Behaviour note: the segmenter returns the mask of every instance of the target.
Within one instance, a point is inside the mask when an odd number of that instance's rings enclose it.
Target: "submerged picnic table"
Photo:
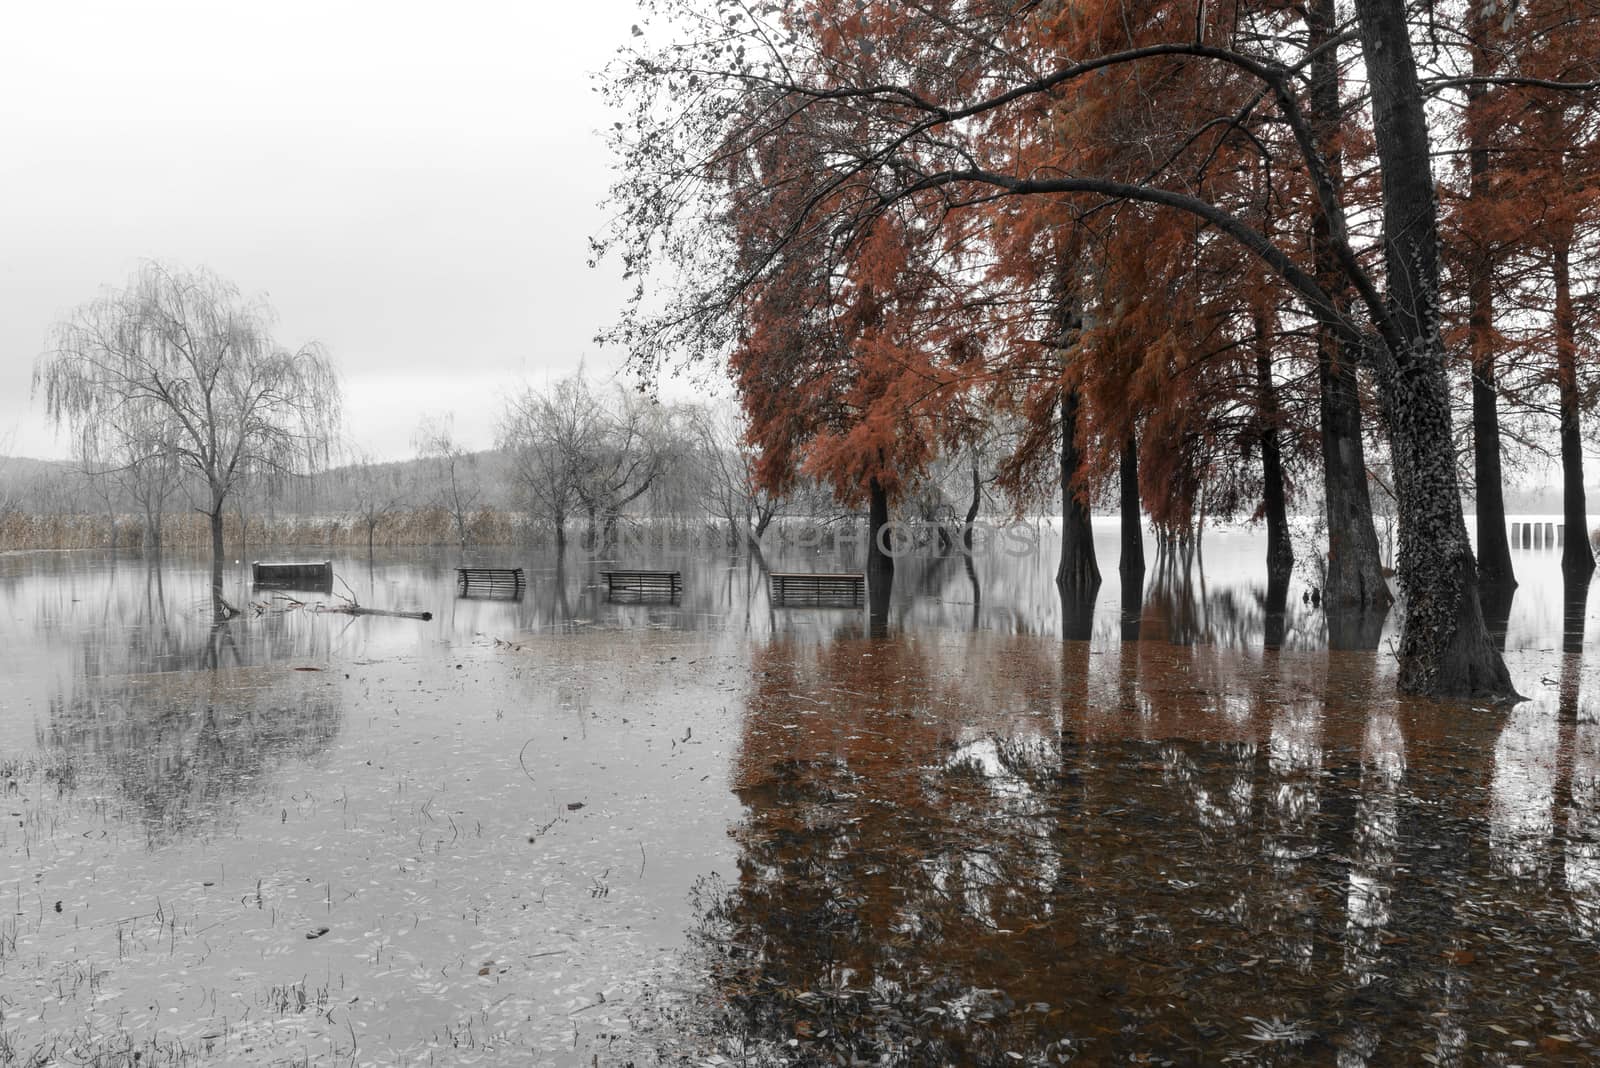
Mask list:
[[[637,597],[652,595],[675,598],[681,594],[682,588],[681,572],[661,570],[615,569],[601,571],[600,575],[606,582],[609,596],[620,592],[632,594]]]
[[[518,568],[457,567],[457,594],[462,597],[481,596],[496,596],[520,598],[525,586],[523,568]]]
[[[256,586],[316,590],[331,590],[333,573],[331,561],[302,562],[263,562],[257,561],[252,563],[252,584]]]
[[[847,603],[851,605],[862,605],[865,599],[865,575],[860,573],[795,573],[773,572],[768,575],[773,604],[809,604],[818,605]]]

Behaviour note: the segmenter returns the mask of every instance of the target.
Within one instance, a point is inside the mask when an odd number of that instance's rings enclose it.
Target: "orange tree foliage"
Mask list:
[[[792,229],[794,219],[855,212],[880,195],[868,175],[819,188],[794,182],[793,174],[819,172],[863,142],[893,136],[892,125],[869,113],[832,114],[823,121],[785,90],[756,91],[739,101],[748,121],[734,124],[710,160],[720,185],[716,211],[731,239],[740,284],[719,296],[734,313],[728,361],[750,422],[748,438],[758,451],[756,476],[768,489],[781,490],[802,475],[830,485],[841,502],[860,505],[874,485],[892,501],[904,495],[941,450],[957,448],[981,429],[970,392],[984,375],[973,309],[981,303],[960,234],[939,228],[940,198],[908,199],[873,214],[842,255],[834,234],[815,228]],[[814,51],[804,59],[826,87],[840,68],[856,76],[905,77],[911,85],[928,78],[947,90],[960,83],[959,72],[911,49],[861,49],[860,41],[904,38],[909,13],[899,5],[820,2],[791,8],[783,16],[789,32],[806,31]],[[782,128],[782,136],[765,136],[771,125]]]
[[[909,464],[925,453],[873,423],[911,418],[914,435],[937,442],[944,415],[909,408],[911,379],[933,377],[959,423],[956,380],[981,386],[1023,419],[1023,441],[1046,442],[1055,398],[1108,381],[1139,382],[1138,368],[1211,339],[1208,374],[1161,393],[1150,411],[1106,404],[1088,416],[1108,431],[1186,408],[1225,412],[1248,392],[1229,385],[1232,345],[1315,315],[1372,369],[1393,449],[1401,512],[1400,577],[1410,599],[1400,651],[1402,688],[1435,693],[1511,689],[1476,606],[1476,574],[1458,500],[1438,308],[1438,241],[1423,100],[1401,0],[1356,0],[1356,37],[1372,71],[1370,116],[1382,181],[1381,211],[1367,213],[1332,176],[1302,93],[1311,56],[1291,31],[1298,16],[1282,9],[1144,2],[1016,5],[998,2],[895,4],[882,0],[812,0],[785,6],[661,0],[682,17],[674,41],[626,57],[608,85],[626,110],[617,143],[624,157],[612,243],[642,295],[613,333],[647,372],[665,351],[710,356],[744,344],[759,315],[803,315],[781,328],[796,349],[817,343],[819,367],[752,385],[778,396],[803,387],[832,402],[795,398],[790,454],[856,479],[896,452]],[[1157,318],[1130,312],[1140,294],[1108,289],[1104,234],[1143,211],[1171,230],[1135,250],[1176,260],[1146,268],[1173,286],[1186,260],[1217,265],[1187,284],[1186,326],[1156,332]],[[947,292],[909,291],[878,268],[916,263],[935,269]],[[964,365],[952,370],[956,310],[981,309],[983,333],[960,346]],[[1219,450],[1226,438],[1206,422],[1170,436]],[[731,194],[726,175],[759,168],[752,202]],[[781,368],[809,359],[802,351],[764,343],[758,351]],[[656,305],[649,284],[664,269],[680,282]],[[1386,227],[1381,246],[1350,221],[1366,218]],[[1313,263],[1308,220],[1322,232],[1326,258]],[[751,223],[747,202],[772,210]]]
[[[1498,387],[1535,427],[1551,423],[1544,413],[1554,413],[1566,485],[1567,524],[1586,529],[1579,414],[1592,408],[1596,394],[1595,355],[1600,340],[1584,307],[1600,297],[1594,281],[1600,261],[1600,83],[1600,9],[1590,0],[1533,0],[1507,12],[1503,19],[1493,10],[1472,26],[1473,72],[1495,76],[1493,84],[1467,78],[1468,103],[1460,136],[1478,155],[1479,176],[1470,173],[1471,152],[1455,168],[1469,188],[1450,197],[1449,253],[1462,288],[1483,271],[1498,315],[1473,329],[1457,324],[1454,336],[1468,335],[1468,350],[1475,361],[1498,359]],[[1564,552],[1563,571],[1584,577],[1594,568],[1585,539],[1569,539]]]

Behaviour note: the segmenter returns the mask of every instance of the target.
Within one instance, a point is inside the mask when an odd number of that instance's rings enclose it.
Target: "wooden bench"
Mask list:
[[[608,596],[614,596],[619,593],[630,594],[637,599],[647,596],[661,596],[676,599],[682,592],[681,572],[658,570],[606,570],[599,573],[607,583]]]
[[[771,572],[768,577],[773,604],[832,605],[848,604],[856,607],[864,603],[866,589],[864,573],[789,573]]]
[[[525,587],[523,568],[515,568],[457,567],[457,595],[463,597],[505,597],[520,599]]]
[[[333,579],[332,561],[310,562],[252,562],[252,585],[259,587],[271,587],[307,590],[331,591]]]

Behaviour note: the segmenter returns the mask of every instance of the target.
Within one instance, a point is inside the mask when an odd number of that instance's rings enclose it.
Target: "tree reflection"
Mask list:
[[[326,749],[341,727],[342,705],[337,687],[313,678],[288,676],[275,670],[168,673],[86,682],[51,697],[42,744],[70,761],[79,785],[105,783],[119,802],[113,810],[142,827],[152,845],[209,830],[228,818],[239,798],[260,796],[270,784],[273,769],[286,761],[308,761]]]
[[[1581,653],[1583,649],[1586,611],[1592,576],[1591,572],[1581,577],[1567,576],[1563,583],[1562,648],[1567,653]]]
[[[1063,638],[1070,641],[1088,641],[1092,638],[1095,606],[1100,585],[1096,584],[1085,588],[1064,584],[1060,589],[1062,604]]]
[[[1370,651],[1378,648],[1389,611],[1388,604],[1365,608],[1330,604],[1325,605],[1328,648],[1336,650],[1359,651]]]
[[[1515,598],[1517,588],[1515,584],[1497,584],[1491,583],[1483,586],[1480,590],[1480,604],[1486,627],[1497,648],[1504,652],[1512,606]]]
[[[1048,643],[991,636],[962,640],[773,642],[756,650],[734,788],[747,813],[737,832],[738,880],[701,887],[696,951],[710,981],[695,1021],[758,1062],[1013,1063],[1162,1061],[1211,1064],[1248,1050],[1271,1063],[1379,1064],[1461,1060],[1468,1040],[1511,1052],[1485,1024],[1532,1018],[1535,1004],[1564,1004],[1562,1026],[1580,1044],[1600,1043],[1600,1024],[1583,1018],[1551,958],[1578,966],[1565,924],[1549,928],[1551,882],[1518,874],[1530,852],[1552,856],[1551,804],[1512,784],[1536,754],[1515,748],[1524,730],[1498,714],[1395,701],[1370,662],[1325,665],[1318,680],[1288,653],[1245,671],[1238,660],[1128,643],[1109,675],[1089,642]],[[1572,924],[1595,923],[1600,749],[1585,727],[1573,773],[1566,852]],[[1516,984],[1472,985],[1470,963],[1489,954]]]
[[[1140,640],[1141,619],[1144,612],[1144,570],[1142,566],[1136,569],[1129,569],[1121,572],[1121,590],[1120,627],[1122,641],[1133,642]]]

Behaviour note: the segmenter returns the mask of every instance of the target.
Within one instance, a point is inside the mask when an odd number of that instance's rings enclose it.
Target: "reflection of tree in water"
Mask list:
[[[1579,937],[1593,940],[1600,937],[1600,720],[1590,708],[1577,719],[1571,749],[1572,759],[1563,863],[1567,888],[1571,895],[1573,929]]]
[[[990,640],[776,642],[756,652],[735,790],[745,805],[737,883],[701,887],[699,946],[711,980],[707,1026],[774,1063],[1002,1063],[1119,1062],[1150,1056],[1180,1063],[1419,1063],[1424,1055],[1459,1062],[1468,1042],[1513,1057],[1512,1041],[1538,1041],[1541,1010],[1578,1051],[1600,1052],[1600,1018],[1581,1012],[1594,984],[1564,896],[1549,881],[1513,878],[1491,787],[1500,714],[1374,699],[1381,672],[1307,679],[1302,670],[1184,679],[1164,690],[1150,672],[1181,659],[1146,657],[1136,669],[1149,720],[1097,709],[1127,683],[1085,644]],[[1573,775],[1572,829],[1593,826],[1594,763]],[[1567,844],[1573,887],[1583,880],[1582,845]],[[1546,857],[1562,853],[1546,834]]]
[[[48,725],[40,743],[73,761],[79,786],[102,781],[126,804],[129,818],[139,820],[152,843],[179,838],[222,822],[239,799],[261,795],[274,768],[285,761],[306,761],[324,751],[340,729],[342,711],[338,690],[313,675],[286,678],[280,673],[254,669],[235,672],[170,673],[88,683],[50,700]]]
[[[1248,648],[1263,644],[1272,648],[1321,644],[1312,624],[1313,611],[1301,602],[1285,599],[1287,586],[1226,585],[1208,589],[1204,568],[1194,555],[1168,551],[1160,553],[1142,600],[1142,637],[1163,639],[1175,645],[1209,644],[1232,648]]]

